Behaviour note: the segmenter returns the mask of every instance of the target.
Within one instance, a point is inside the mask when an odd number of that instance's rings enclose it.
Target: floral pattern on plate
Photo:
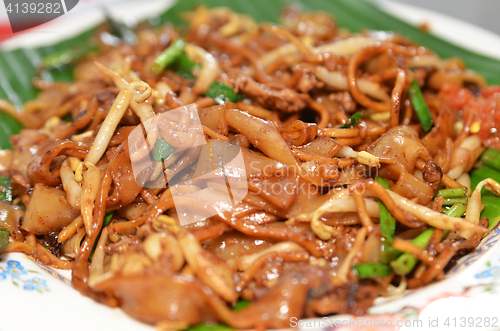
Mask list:
[[[25,290],[30,291],[35,291],[41,293],[49,291],[46,280],[42,279],[39,277],[28,278],[30,274],[40,274],[38,271],[25,269],[21,262],[14,260],[8,260],[5,268],[0,266],[0,281],[10,280],[14,286],[21,287]]]

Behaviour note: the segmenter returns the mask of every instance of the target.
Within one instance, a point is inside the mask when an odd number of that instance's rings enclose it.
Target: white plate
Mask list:
[[[500,238],[500,231],[496,230],[485,239],[477,250],[461,260],[459,265],[448,274],[446,280],[406,294],[396,299],[378,299],[368,315],[362,319],[338,316],[331,320],[319,320],[314,324],[313,329],[327,329],[327,325],[345,325],[334,330],[395,330],[399,326],[404,326],[399,330],[474,330],[468,324],[469,320],[462,318],[474,317],[474,324],[483,324],[477,330],[500,330],[500,310],[496,309],[500,298],[500,245],[494,245]],[[35,263],[21,254],[1,255],[0,268],[0,331],[47,330],[83,330],[153,331],[154,328],[131,319],[119,309],[112,309],[83,296],[69,286],[69,272],[58,272]],[[392,3],[384,0],[379,3],[390,13],[415,24],[429,22],[433,32],[458,44],[500,59],[500,37],[492,33],[463,22],[436,13],[405,5]],[[83,3],[81,8],[35,30],[29,32],[0,44],[4,48],[49,44],[69,36],[95,24],[102,19],[101,11],[87,1]],[[172,2],[161,0],[142,0],[140,6],[134,1],[110,1],[114,5],[110,8],[116,15],[131,20],[140,20],[149,14],[163,11]],[[490,326],[496,317],[496,327]],[[459,327],[465,321],[466,328]]]

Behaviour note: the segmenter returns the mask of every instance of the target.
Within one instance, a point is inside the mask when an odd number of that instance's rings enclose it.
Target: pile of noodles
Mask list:
[[[72,283],[80,292],[110,306],[119,306],[134,318],[167,329],[183,329],[202,322],[221,322],[236,328],[287,328],[291,317],[310,317],[341,313],[364,314],[378,296],[393,296],[443,278],[447,266],[475,247],[486,232],[487,220],[481,218],[480,188],[498,191],[498,183],[487,179],[473,193],[468,173],[485,147],[485,139],[477,135],[475,114],[466,115],[451,99],[464,91],[479,91],[485,84],[484,79],[466,69],[459,59],[442,60],[430,51],[394,34],[367,32],[352,34],[339,28],[327,13],[303,13],[287,8],[280,26],[257,22],[224,8],[208,9],[201,7],[185,15],[190,26],[182,35],[170,25],[155,29],[139,25],[137,45],[110,46],[101,41],[101,31],[94,36],[102,51],[77,63],[74,83],[33,81],[42,90],[37,99],[27,102],[20,113],[2,100],[1,109],[15,116],[28,128],[12,138],[13,151],[0,151],[0,171],[13,180],[15,205],[2,204],[1,225],[12,233],[6,252],[22,252],[51,267],[72,270]],[[240,147],[247,169],[248,192],[243,201],[227,210],[209,196],[189,196],[174,203],[170,187],[151,188],[139,185],[133,173],[131,156],[128,136],[135,127],[179,107],[195,104],[212,153],[224,154],[232,145]],[[381,242],[378,201],[382,201],[397,221],[395,247],[420,259],[414,271],[405,278],[392,273],[385,277],[359,279],[351,267],[357,263],[379,262]],[[170,67],[155,76],[150,69],[156,57],[180,36],[186,40],[186,55],[200,66],[192,79],[183,77]],[[163,174],[177,175],[188,184],[202,153],[193,148],[146,169],[146,179],[153,180]],[[441,214],[443,199],[433,199],[439,188],[469,188],[466,218]],[[407,96],[412,79],[418,79],[435,125],[427,134],[420,123]],[[177,211],[183,204],[214,209],[214,217],[181,227]],[[246,96],[243,101],[219,104],[204,93],[215,80]],[[192,138],[190,125],[164,128],[155,133],[174,147]],[[413,245],[410,240],[432,226],[433,235],[425,250]],[[339,128],[357,110],[364,116],[353,128]],[[238,312],[231,308],[241,299],[252,303]],[[373,179],[375,175],[389,180],[389,191]],[[191,193],[200,188],[194,180],[183,188]],[[137,147],[146,154],[153,148],[152,144]],[[290,188],[277,192],[269,188],[277,186]],[[108,224],[103,226],[105,215],[113,215]],[[73,119],[70,123],[63,120],[69,113]]]

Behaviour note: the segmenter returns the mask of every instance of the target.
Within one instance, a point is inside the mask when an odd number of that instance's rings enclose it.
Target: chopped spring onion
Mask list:
[[[448,216],[455,217],[462,217],[463,215],[466,211],[467,207],[465,204],[461,203],[456,203],[450,207],[450,209],[445,212]]]
[[[70,113],[68,114],[67,114],[63,117],[62,118],[64,122],[69,123],[73,122],[73,117],[71,113]]]
[[[419,260],[410,253],[404,253],[395,260],[390,263],[395,272],[399,275],[405,275],[411,272]],[[434,228],[429,228],[422,233],[410,242],[424,250],[429,242],[434,231]]]
[[[394,240],[394,235],[396,227],[396,222],[395,218],[391,215],[387,208],[380,199],[378,201],[379,210],[380,216],[380,220],[382,240],[380,255],[382,262],[388,263],[398,257],[401,253],[400,251],[396,250],[392,247],[392,243]],[[374,179],[386,189],[389,189],[388,181],[385,178],[377,177]]]
[[[428,132],[431,128],[433,124],[433,119],[428,107],[424,99],[420,88],[416,79],[414,79],[412,83],[408,92],[411,102],[416,113],[425,131]]]
[[[103,228],[109,225],[114,215],[114,211],[111,211],[105,215],[103,221],[103,226],[101,227]],[[102,231],[102,228],[101,230],[101,231],[97,237],[88,259],[89,262],[92,262],[92,258],[100,238]]]
[[[11,177],[4,176],[0,176],[0,201],[6,202],[12,204],[13,200],[12,187],[12,182],[10,178]]]
[[[487,148],[481,156],[480,159],[483,165],[487,166],[497,171],[500,171],[500,150],[493,148]]]
[[[109,225],[111,220],[112,220],[112,218],[114,214],[114,212],[110,212],[106,214],[103,220],[103,227],[105,227]]]
[[[172,63],[170,66],[173,70],[184,78],[187,79],[192,79],[194,78],[193,73],[194,70],[199,70],[200,66],[194,62],[189,59],[185,54],[182,54],[176,58]]]
[[[390,213],[386,207],[380,199],[378,203],[380,215],[381,235],[389,242],[392,243],[394,240],[394,235],[396,227],[396,221],[394,217]],[[377,177],[374,179],[386,189],[389,189],[388,181],[385,178]]]
[[[4,249],[5,249],[9,241],[9,232],[7,229],[0,227],[0,252]]]
[[[353,268],[357,274],[360,279],[372,278],[388,276],[391,272],[392,268],[386,264],[380,263],[359,263],[353,266]]]
[[[240,93],[235,93],[234,89],[229,86],[222,83],[215,81],[209,88],[205,93],[205,95],[214,99],[217,103],[222,104],[226,102],[237,102],[243,99],[244,95]]]
[[[404,253],[395,260],[390,263],[390,264],[397,275],[406,275],[411,272],[416,265],[418,261],[411,253]],[[434,231],[434,228],[429,228],[422,233],[410,242],[423,249],[425,249],[429,242]],[[466,204],[457,203],[450,208],[446,213],[448,216],[457,217],[461,217],[466,210]],[[448,231],[443,231],[443,237],[444,237]]]
[[[153,151],[153,158],[157,161],[162,162],[172,153],[173,149],[173,147],[162,139],[157,139]]]
[[[449,206],[453,205],[457,203],[467,204],[468,199],[467,198],[465,195],[464,197],[458,198],[445,198],[443,202],[443,206]]]
[[[180,56],[183,52],[185,47],[185,41],[180,38],[171,43],[155,60],[151,68],[151,73],[157,75],[161,73],[167,66],[174,62],[174,60]]]
[[[341,126],[338,128],[345,129],[343,128],[348,128],[356,126],[359,121],[363,116],[363,113],[359,111],[355,113]]]
[[[234,330],[234,329],[226,325],[217,323],[202,323],[204,324],[199,324],[195,326],[190,327],[185,331],[230,331]]]
[[[382,238],[381,248],[380,253],[380,258],[383,263],[389,263],[399,257],[402,253],[401,251],[395,249],[392,245],[392,244],[385,240],[385,238]]]
[[[58,52],[52,54],[43,58],[42,61],[42,68],[48,69],[59,68],[72,63],[76,62],[91,53],[97,50],[97,48],[93,43],[88,45],[82,45],[72,48]]]
[[[237,311],[242,310],[247,307],[251,304],[251,302],[243,300],[239,300],[233,308],[233,311]]]
[[[436,197],[438,197],[443,196],[445,199],[450,198],[458,198],[466,196],[467,190],[466,188],[452,188],[450,189],[443,189],[438,191],[436,195]]]

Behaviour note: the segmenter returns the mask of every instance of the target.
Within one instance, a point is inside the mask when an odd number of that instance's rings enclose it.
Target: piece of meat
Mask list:
[[[244,94],[258,103],[265,108],[276,110],[287,113],[297,112],[307,107],[310,100],[310,96],[306,94],[300,93],[288,88],[278,89],[270,88],[263,84],[259,83],[247,76],[241,76],[236,79],[235,84],[236,88]]]

